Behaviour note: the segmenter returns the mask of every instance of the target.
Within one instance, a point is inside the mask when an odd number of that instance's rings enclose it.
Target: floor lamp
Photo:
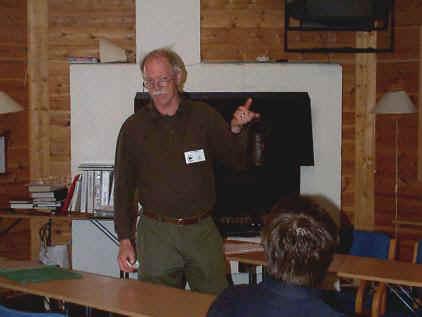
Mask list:
[[[374,111],[376,115],[383,114],[406,114],[415,113],[416,109],[413,103],[405,91],[401,90],[385,93],[376,105]],[[397,116],[394,119],[395,126],[394,141],[394,187],[394,207],[395,237],[397,237],[398,204],[399,184],[400,179],[399,178],[399,122]]]

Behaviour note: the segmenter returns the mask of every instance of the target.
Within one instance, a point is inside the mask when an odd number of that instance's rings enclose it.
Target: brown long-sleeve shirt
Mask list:
[[[239,169],[245,168],[249,162],[246,154],[247,144],[247,134],[244,130],[238,135],[232,133],[229,126],[217,111],[204,103],[183,99],[175,115],[171,116],[162,115],[150,104],[142,108],[125,121],[119,133],[116,149],[115,162],[115,190],[114,195],[115,217],[115,228],[119,239],[131,238],[134,236],[136,211],[133,207],[135,190],[144,210],[162,215],[176,218],[183,217],[189,217],[203,213],[212,209],[215,203],[214,161],[218,160],[227,166]],[[205,156],[204,160],[201,153]]]

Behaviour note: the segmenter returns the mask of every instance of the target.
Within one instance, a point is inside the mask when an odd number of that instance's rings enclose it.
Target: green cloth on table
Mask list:
[[[48,266],[42,266],[34,268],[10,269],[0,269],[0,276],[17,282],[22,284],[31,283],[41,282],[53,280],[74,279],[82,278],[82,275],[76,272],[65,269],[55,266],[50,265]]]

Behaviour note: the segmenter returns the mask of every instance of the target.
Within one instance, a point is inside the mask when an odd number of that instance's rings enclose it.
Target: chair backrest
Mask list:
[[[391,239],[388,235],[380,232],[367,231],[359,230],[353,230],[353,237],[352,246],[349,252],[352,256],[353,255],[368,257],[373,257],[381,259],[391,259],[395,257],[395,239]]]
[[[413,263],[420,264],[422,264],[422,240],[420,240],[415,243],[414,251],[413,262]]]
[[[3,317],[66,317],[66,315],[57,313],[47,313],[49,312],[44,313],[40,313],[24,312],[8,308],[4,306],[0,305],[0,316]]]
[[[420,264],[422,264],[422,240],[420,240],[415,243],[414,252],[413,263]],[[422,287],[416,287],[415,289],[414,287],[415,297],[416,297],[420,300],[418,301],[422,301]],[[418,309],[420,315],[415,315],[418,316],[422,316],[422,307],[420,307],[419,310]]]

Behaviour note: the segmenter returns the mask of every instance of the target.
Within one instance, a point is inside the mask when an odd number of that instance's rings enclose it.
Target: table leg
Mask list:
[[[87,317],[91,317],[92,315],[92,308],[90,307],[85,307],[85,316]]]
[[[257,280],[256,267],[255,265],[248,265],[249,285],[255,285],[257,284]]]

